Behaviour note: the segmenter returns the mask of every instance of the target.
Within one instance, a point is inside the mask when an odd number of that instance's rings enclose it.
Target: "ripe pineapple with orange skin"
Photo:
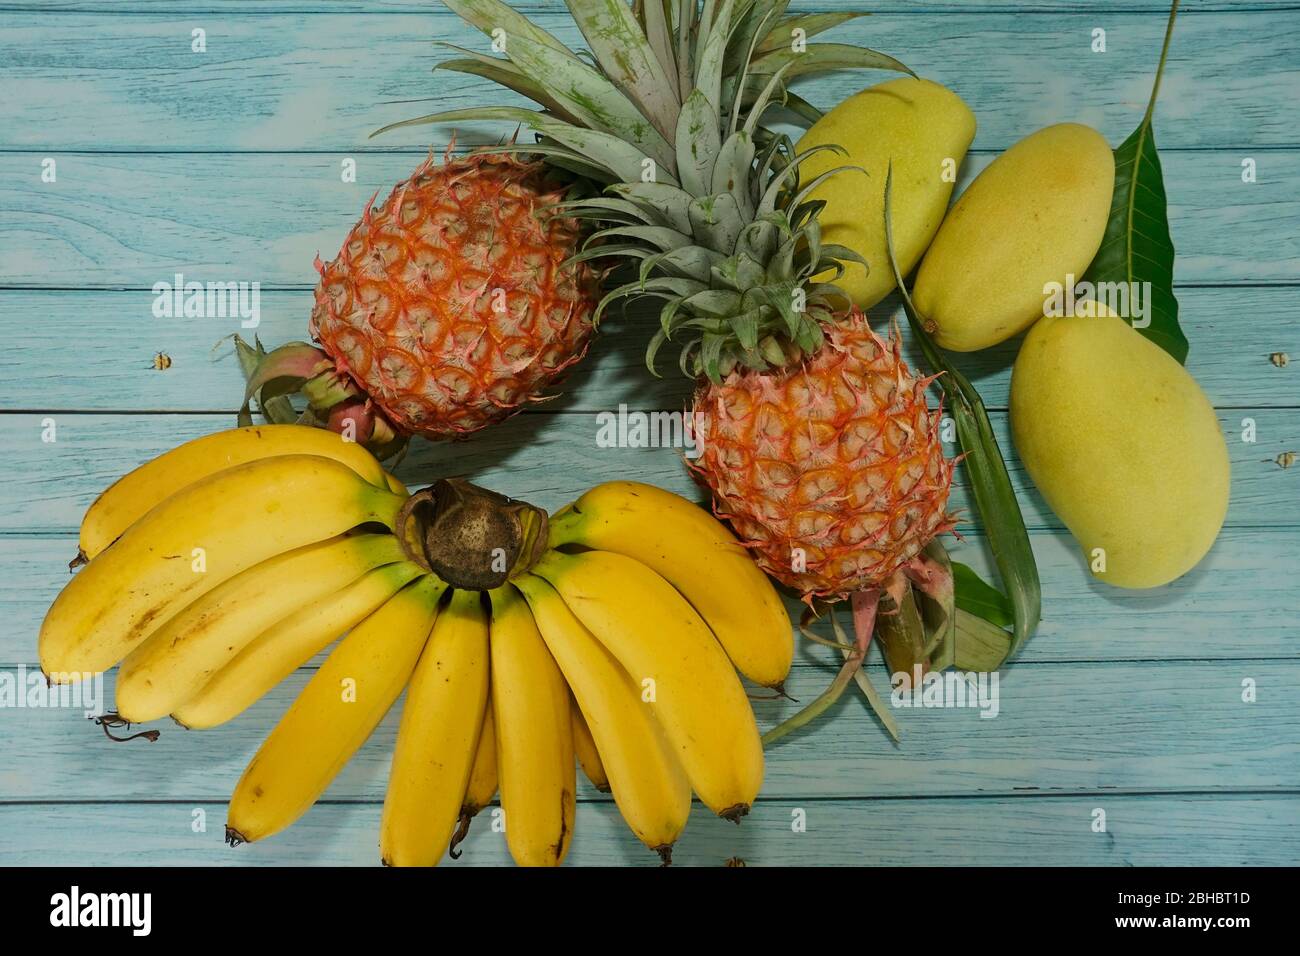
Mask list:
[[[506,418],[539,397],[585,354],[591,337],[597,281],[590,265],[566,266],[582,236],[576,220],[544,212],[544,207],[563,200],[565,190],[540,163],[504,154],[479,153],[437,165],[428,160],[377,209],[370,208],[348,236],[337,258],[322,267],[309,330],[336,364],[366,392],[399,431],[431,438],[459,437]]]
[[[827,343],[804,363],[773,371],[737,369],[719,383],[707,383],[696,394],[692,421],[702,452],[692,467],[765,572],[805,596],[838,599],[885,582],[919,554],[932,539],[954,527],[946,508],[955,463],[945,458],[938,432],[940,415],[928,408],[925,392],[930,380],[915,378],[902,359],[897,334],[885,340],[873,333],[864,315],[855,311],[827,330]]]
[[[564,200],[568,188],[552,169],[534,159],[503,152],[479,152],[456,159],[450,151],[442,165],[428,159],[379,206],[369,204],[333,261],[316,263],[320,275],[309,329],[320,348],[296,342],[268,354],[249,381],[250,396],[264,383],[285,377],[302,386],[317,421],[375,449],[391,449],[412,434],[434,440],[462,437],[499,421],[540,400],[586,352],[591,339],[600,276],[588,262],[570,262],[584,237],[578,221],[548,208]]]

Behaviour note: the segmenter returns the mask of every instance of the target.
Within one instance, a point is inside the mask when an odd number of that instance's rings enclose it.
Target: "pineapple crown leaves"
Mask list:
[[[835,285],[847,262],[866,263],[847,248],[821,242],[818,217],[824,204],[810,198],[817,185],[851,167],[835,169],[803,184],[798,169],[812,151],[796,156],[791,139],[766,125],[773,109],[813,122],[821,113],[788,89],[791,81],[838,69],[911,70],[886,54],[846,44],[806,41],[863,13],[789,14],[786,0],[565,0],[590,51],[576,52],[500,0],[443,0],[464,20],[494,39],[504,58],[452,47],[460,55],[436,67],[486,78],[531,99],[541,110],[503,106],[450,110],[396,123],[376,132],[420,124],[501,121],[532,129],[539,142],[491,148],[495,151],[531,153],[590,182],[594,193],[559,204],[567,214],[595,225],[585,246],[570,262],[598,260],[622,264],[630,277],[607,294],[594,314],[597,321],[615,301],[646,297],[666,300],[646,360],[653,372],[657,351],[669,340],[680,341],[682,371],[718,380],[739,366],[760,370],[785,364],[822,345],[821,326],[849,301]]]

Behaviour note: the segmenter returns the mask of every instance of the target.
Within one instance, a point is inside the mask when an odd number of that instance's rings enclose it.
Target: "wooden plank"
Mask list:
[[[131,469],[187,439],[234,425],[233,415],[128,415],[20,413],[0,415],[0,444],[10,456],[7,492],[0,500],[0,532],[75,532],[86,508],[105,487]],[[697,490],[682,463],[679,448],[601,447],[604,418],[590,413],[561,414],[519,415],[462,443],[414,443],[398,474],[420,485],[449,474],[471,476],[481,484],[554,510],[596,483],[616,478],[637,478],[692,496]],[[1296,527],[1295,514],[1280,503],[1294,499],[1293,473],[1273,461],[1280,452],[1300,449],[1300,422],[1290,410],[1253,410],[1221,412],[1220,422],[1227,437],[1234,470],[1229,527]],[[1056,530],[1064,526],[1043,502],[1014,454],[1006,412],[990,413],[1029,527]],[[964,513],[960,529],[975,528],[964,468],[959,468],[949,508]],[[1254,421],[1257,441],[1250,445],[1241,441],[1244,420]]]
[[[444,55],[429,47],[434,38],[485,49],[487,41],[445,10],[406,15],[205,14],[201,16],[3,13],[0,17],[0,57],[9,94],[0,110],[0,146],[10,149],[207,150],[356,149],[382,124],[503,94],[487,94],[484,81],[452,75],[433,82],[426,71]],[[834,38],[868,45],[900,58],[920,74],[957,86],[980,114],[979,146],[1001,149],[1037,126],[1070,119],[1093,123],[1117,142],[1132,130],[1145,106],[1166,20],[1159,12],[1066,13],[1025,17],[1019,10],[881,14],[839,28]],[[1250,13],[1193,13],[1183,18],[1172,49],[1161,101],[1160,136],[1165,147],[1298,145],[1291,117],[1279,107],[1295,89],[1294,63],[1300,46],[1290,6]],[[844,73],[808,84],[809,98],[829,106],[881,76]],[[536,20],[568,43],[580,42],[570,17],[557,11],[538,14]],[[416,128],[385,136],[379,146],[408,146],[446,139]],[[198,25],[207,31],[207,52],[192,54],[190,31]],[[1107,29],[1107,53],[1092,53],[1092,29]],[[996,69],[989,69],[990,52],[1002,50]]]
[[[229,345],[217,341],[234,330],[248,338],[255,334],[269,347],[306,337],[313,294],[304,290],[262,292],[260,327],[244,331],[232,320],[156,319],[150,314],[151,293],[135,291],[92,291],[0,290],[0,316],[13,317],[5,350],[0,357],[0,375],[23,384],[13,402],[49,404],[56,395],[61,408],[119,412],[235,410],[244,386]],[[1254,410],[1300,406],[1300,377],[1293,368],[1278,369],[1269,362],[1271,352],[1284,352],[1300,359],[1300,329],[1294,319],[1300,307],[1300,286],[1224,288],[1190,287],[1180,288],[1180,322],[1192,345],[1189,367],[1213,403]],[[665,351],[658,379],[645,373],[644,348],[657,326],[657,316],[637,307],[625,318],[611,317],[589,355],[558,391],[566,396],[559,406],[567,412],[596,412],[625,404],[634,408],[682,409],[694,386],[677,372],[675,356]],[[991,409],[1007,407],[1010,372],[1021,340],[1015,339],[990,350],[956,357]],[[893,297],[871,313],[877,329],[903,317]],[[173,363],[166,371],[156,370],[152,357],[162,351]],[[909,359],[915,365],[925,367],[907,335]],[[94,342],[95,348],[73,350],[66,347],[72,341]]]
[[[340,182],[341,154],[206,154],[181,157],[155,154],[58,154],[58,183],[42,185],[38,172],[44,153],[0,152],[0,193],[9,214],[0,223],[0,287],[126,288],[148,290],[182,272],[187,282],[257,282],[264,288],[313,288],[317,277],[312,266],[315,256],[333,257],[372,194],[387,192],[419,163],[417,155],[357,154],[357,183]],[[1173,233],[1177,240],[1179,282],[1196,284],[1300,282],[1300,239],[1290,225],[1300,218],[1300,150],[1277,150],[1257,154],[1259,183],[1241,183],[1240,150],[1168,152],[1163,158]],[[966,183],[993,159],[983,152],[964,163],[961,183]],[[152,296],[140,296],[133,310],[137,321],[151,321]],[[238,323],[210,321],[217,335],[238,330]]]
[[[1291,866],[1300,861],[1300,804],[1295,796],[1110,796],[961,800],[819,801],[801,804],[778,800],[761,802],[739,828],[709,816],[699,805],[674,852],[675,866],[718,866],[737,856],[751,866],[911,866],[915,865],[1046,866]],[[376,845],[380,812],[378,804],[321,804],[290,829],[264,843],[232,849],[223,845],[224,802],[191,802],[158,804],[0,805],[0,826],[8,837],[0,846],[0,866],[378,866]],[[566,866],[657,865],[658,859],[635,840],[609,803],[579,803],[574,835]],[[442,866],[506,865],[510,862],[503,837],[481,818],[473,824],[460,861],[443,860]],[[1106,812],[1106,832],[1093,833],[1091,823],[1098,807]],[[803,832],[794,832],[796,814],[807,820]],[[194,833],[197,818],[206,830]]]
[[[388,13],[427,13],[431,5],[425,0],[203,0],[203,12],[240,14],[293,13],[306,16],[351,13],[381,14]],[[1078,13],[1078,0],[877,0],[870,5],[872,13],[913,14],[994,12],[1011,11],[1021,14]],[[1180,19],[1206,12],[1252,13],[1300,10],[1300,6],[1285,0],[1206,0],[1180,12]],[[103,12],[103,8],[83,0],[6,0],[0,6],[0,11],[21,11],[94,13]],[[1139,12],[1168,14],[1167,0],[1089,0],[1088,8],[1096,13]],[[139,13],[193,15],[192,5],[182,0],[132,0],[113,10],[115,15]],[[793,12],[822,12],[863,9],[860,0],[795,0],[789,7]],[[510,4],[517,10],[531,16],[536,13],[554,13],[564,9],[563,0],[527,0]]]
[[[1038,532],[1031,535],[1045,593],[1044,618],[1036,635],[1021,654],[1024,662],[1135,660],[1248,660],[1300,657],[1294,623],[1300,610],[1300,587],[1291,571],[1300,542],[1297,530],[1227,529],[1200,569],[1165,588],[1152,591],[1126,591],[1101,587],[1084,574],[1074,541],[1062,533]],[[0,630],[0,667],[36,664],[36,636],[45,613],[65,580],[63,568],[75,551],[75,539],[69,536],[19,535],[0,537],[0,605],[5,611],[5,625]],[[990,581],[997,577],[983,537],[974,534],[962,542],[946,539],[954,557],[973,566]],[[792,621],[798,618],[802,609],[794,597],[786,598]]]
[[[847,694],[819,722],[770,748],[764,793],[773,798],[842,798],[1110,791],[1300,790],[1300,696],[1292,692],[1300,678],[1300,661],[1255,661],[1234,667],[1221,662],[1121,662],[1014,666],[1000,681],[997,716],[984,720],[977,709],[897,710],[903,741],[895,747],[856,694]],[[82,716],[84,706],[7,709],[5,721],[12,742],[0,786],[0,801],[92,798],[96,800],[225,800],[259,745],[310,675],[301,670],[235,721],[214,730],[193,732],[159,721],[160,740],[115,744]],[[382,799],[401,708],[394,709],[327,791],[330,799]],[[811,701],[830,681],[834,669],[803,659],[810,655],[824,663],[829,654],[808,644],[787,685],[794,697]],[[753,706],[764,730],[795,712],[799,705],[760,699]],[[1258,702],[1242,703],[1243,679],[1257,684]],[[115,671],[104,678],[105,702],[111,705]],[[888,694],[883,669],[872,667],[874,682]],[[579,794],[597,796],[584,781]]]

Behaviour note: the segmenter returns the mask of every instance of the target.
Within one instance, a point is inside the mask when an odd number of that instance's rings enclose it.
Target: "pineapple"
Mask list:
[[[682,369],[701,380],[692,416],[704,450],[693,468],[766,571],[811,599],[895,590],[898,577],[933,537],[952,526],[945,509],[953,467],[945,461],[924,388],[899,357],[898,343],[877,338],[835,283],[847,262],[862,262],[852,250],[820,241],[819,204],[808,196],[835,169],[805,184],[799,181],[799,165],[829,145],[796,156],[791,140],[767,125],[776,106],[813,120],[817,111],[787,89],[787,81],[832,69],[875,68],[909,71],[894,59],[866,48],[806,42],[806,38],[847,18],[787,14],[788,2],[762,0],[568,0],[568,6],[590,47],[593,65],[498,0],[445,0],[448,6],[485,33],[505,38],[506,57],[486,74],[542,105],[544,112],[504,107],[457,110],[408,122],[508,121],[536,131],[546,158],[587,178],[600,192],[565,204],[571,214],[602,222],[581,257],[598,253],[627,264],[630,276],[602,299],[594,318],[620,298],[651,297],[663,302],[648,362],[666,341],[680,341]],[[482,62],[454,61],[450,68],[479,73]]]
[[[945,510],[955,464],[944,457],[938,434],[939,415],[930,413],[924,393],[929,380],[913,378],[902,358],[897,334],[884,341],[871,330],[864,315],[856,311],[826,331],[826,344],[803,364],[777,370],[736,369],[720,383],[706,383],[695,399],[694,426],[702,454],[694,466],[766,572],[808,597],[842,598],[889,580],[953,522]]]
[[[455,159],[449,151],[443,165],[427,160],[378,207],[368,206],[332,263],[315,262],[320,275],[309,329],[320,348],[297,342],[274,351],[259,365],[249,383],[250,394],[279,377],[299,384],[309,400],[311,418],[383,453],[396,449],[412,434],[431,439],[459,438],[504,419],[541,397],[588,350],[600,279],[589,262],[570,262],[583,238],[578,220],[553,211],[567,193],[561,177],[541,162],[509,152],[482,152]]]

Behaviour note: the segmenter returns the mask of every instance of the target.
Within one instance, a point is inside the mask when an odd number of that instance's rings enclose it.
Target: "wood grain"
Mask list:
[[[1122,796],[1110,794],[1048,798],[926,799],[864,801],[761,801],[740,827],[712,818],[698,805],[674,852],[675,866],[719,866],[736,856],[753,866],[896,866],[970,864],[993,866],[1291,865],[1300,854],[1300,832],[1295,795]],[[0,830],[14,837],[0,844],[0,866],[36,866],[71,860],[79,865],[192,866],[376,866],[379,804],[319,804],[292,829],[264,843],[231,848],[223,844],[225,801],[176,803],[37,805],[0,805]],[[656,866],[659,860],[635,840],[608,803],[583,803],[577,807],[574,839],[565,865]],[[460,861],[443,860],[442,866],[508,865],[502,834],[493,832],[484,815],[473,824]],[[1091,832],[1096,809],[1106,811],[1106,833]],[[807,822],[804,833],[791,831],[796,812]],[[199,818],[206,831],[193,832]]]
[[[232,415],[118,415],[38,413],[0,415],[0,447],[7,448],[11,497],[0,498],[0,531],[75,531],[91,501],[116,478],[182,441],[234,425]],[[617,477],[645,480],[687,495],[697,495],[677,448],[601,447],[603,420],[598,413],[519,415],[463,443],[417,443],[398,473],[413,484],[427,484],[439,477],[470,476],[485,486],[554,510],[594,484]],[[1233,465],[1232,499],[1227,522],[1230,527],[1297,527],[1300,521],[1284,503],[1295,494],[1295,472],[1274,463],[1279,453],[1300,448],[1300,419],[1289,410],[1253,409],[1224,411],[1219,415]],[[1058,530],[1064,526],[1042,500],[1013,452],[1007,413],[994,410],[991,417],[1029,528]],[[959,467],[948,507],[960,513],[959,531],[978,528],[964,468]],[[1254,422],[1256,442],[1243,443],[1243,422]],[[47,422],[52,422],[56,441],[48,442]]]
[[[204,13],[196,16],[60,13],[36,20],[21,13],[0,13],[0,63],[8,63],[8,95],[0,112],[0,147],[9,149],[222,151],[330,150],[446,143],[447,133],[406,128],[367,144],[368,135],[383,124],[474,102],[522,102],[512,95],[494,92],[485,81],[453,74],[433,80],[428,72],[445,55],[430,44],[435,39],[486,50],[486,40],[453,15],[431,4],[418,14],[332,15]],[[954,87],[975,107],[980,123],[976,146],[1001,149],[1040,126],[1070,120],[1090,123],[1118,143],[1136,126],[1147,100],[1166,22],[1160,13],[1069,13],[1024,17],[1018,11],[982,9],[967,13],[880,13],[838,28],[833,38],[886,51],[922,75]],[[1276,104],[1296,88],[1294,65],[1300,38],[1292,28],[1293,8],[1187,15],[1180,23],[1162,90],[1159,133],[1163,147],[1299,145],[1294,125]],[[812,102],[830,105],[889,74],[839,73],[806,85]],[[567,43],[581,44],[569,15],[554,9],[533,18]],[[207,32],[207,53],[192,54],[190,31],[199,26]],[[1092,53],[1092,29],[1107,29],[1107,53]],[[464,136],[501,136],[498,128],[465,130]]]
[[[260,324],[254,331],[241,329],[238,322],[220,319],[155,319],[150,312],[151,293],[139,291],[95,291],[0,290],[0,315],[39,317],[39,321],[15,322],[0,358],[0,378],[24,383],[18,401],[35,405],[36,396],[57,397],[60,408],[90,408],[115,412],[236,410],[244,387],[229,344],[219,340],[237,330],[245,339],[256,335],[269,347],[306,338],[313,294],[304,290],[262,292]],[[1300,373],[1270,364],[1269,355],[1277,351],[1300,357],[1300,328],[1294,319],[1300,308],[1300,287],[1255,287],[1213,288],[1191,286],[1180,288],[1180,324],[1193,345],[1188,366],[1214,404],[1252,411],[1300,406]],[[678,373],[674,356],[665,353],[657,379],[645,373],[644,351],[658,318],[636,309],[608,320],[588,356],[557,391],[564,397],[536,412],[592,413],[619,407],[682,409],[694,386]],[[992,409],[1007,407],[1010,373],[1021,340],[1017,338],[985,351],[955,358]],[[881,330],[903,317],[893,297],[872,311],[873,323]],[[160,351],[172,360],[171,368],[159,372],[152,361]],[[926,367],[908,339],[907,355],[915,367]],[[72,341],[95,343],[90,349],[69,349]]]
[[[1230,663],[1218,661],[1050,663],[1014,667],[999,680],[1000,708],[994,718],[982,718],[978,709],[899,709],[895,713],[903,735],[901,745],[894,745],[856,694],[846,694],[820,722],[771,748],[763,793],[769,797],[834,798],[1111,791],[1300,790],[1300,761],[1295,760],[1300,732],[1300,659]],[[311,675],[300,670],[233,723],[208,731],[184,731],[163,720],[158,742],[113,743],[76,708],[20,708],[9,712],[6,799],[226,799],[264,737]],[[396,707],[334,781],[327,799],[382,799],[400,712]],[[811,701],[834,677],[829,652],[808,643],[787,685],[794,697]],[[768,728],[794,713],[800,705],[767,700],[754,703],[760,727]],[[1243,680],[1255,681],[1258,702],[1243,703]],[[878,688],[888,696],[887,678],[881,666],[870,669]],[[105,702],[111,710],[115,673],[104,678]],[[1261,764],[1270,767],[1266,776],[1253,772]],[[595,796],[584,782],[581,793]]]
[[[385,195],[421,161],[417,154],[185,154],[57,154],[58,183],[44,185],[39,178],[43,153],[0,152],[0,200],[8,213],[0,222],[0,287],[149,289],[181,272],[187,281],[257,282],[265,289],[315,287],[314,258],[334,256],[373,193]],[[1259,183],[1241,183],[1241,160],[1251,151],[1231,150],[1169,152],[1162,158],[1171,201],[1170,215],[1179,255],[1177,275],[1182,283],[1300,282],[1300,237],[1290,226],[1300,218],[1300,148],[1257,155]],[[972,155],[963,166],[959,189],[993,159],[991,153]],[[340,182],[341,161],[350,155],[357,160],[357,183]],[[137,316],[150,319],[151,297],[140,297]]]

